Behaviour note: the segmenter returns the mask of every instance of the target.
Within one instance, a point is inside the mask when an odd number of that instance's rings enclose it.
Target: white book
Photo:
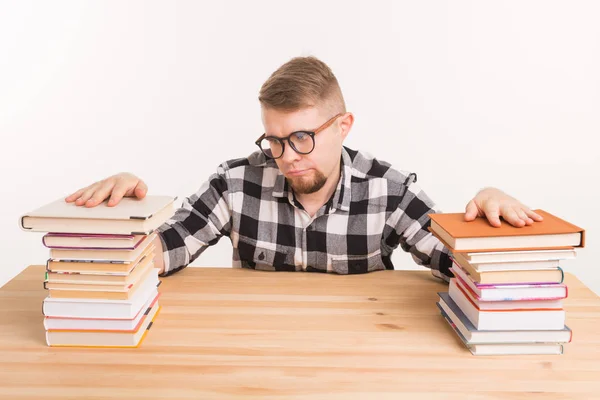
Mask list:
[[[481,310],[477,309],[457,286],[455,285],[449,287],[449,294],[452,299],[459,307],[476,329],[487,330],[560,330],[564,328],[566,315],[564,309],[560,310],[519,310],[515,311]]]
[[[494,263],[511,262],[525,262],[538,261],[557,260],[574,259],[576,256],[576,249],[553,249],[551,250],[534,250],[512,251],[478,252],[474,252],[460,253],[472,264]]]
[[[497,262],[481,263],[475,263],[471,262],[461,253],[456,253],[452,255],[456,262],[462,265],[468,264],[470,266],[477,272],[497,271],[520,271],[524,270],[535,271],[551,269],[555,269],[560,267],[560,260],[548,260],[526,261]]]
[[[441,313],[447,323],[453,330],[463,343],[468,350],[474,355],[559,355],[563,353],[563,343],[549,342],[509,343],[470,343],[462,334],[457,325],[443,309]]]
[[[56,298],[46,297],[43,302],[43,315],[48,316],[70,318],[97,318],[120,319],[131,319],[137,314],[149,297],[157,292],[157,287],[160,283],[157,273],[149,275],[148,278],[130,299],[126,300],[89,299],[79,298]]]
[[[475,344],[499,344],[522,343],[567,343],[571,341],[572,337],[572,331],[565,325],[562,330],[481,330],[476,328],[447,293],[439,292],[440,299],[437,305],[442,313],[449,318],[464,340],[466,345]]]
[[[95,331],[46,331],[46,340],[48,345],[52,347],[56,346],[63,347],[138,347],[153,323],[153,321],[160,308],[159,302],[156,302],[149,312],[143,316],[142,324],[134,331],[105,332]]]
[[[130,197],[125,197],[115,206],[108,207],[106,200],[94,207],[77,206],[74,202],[68,204],[63,197],[20,216],[19,225],[22,230],[35,232],[74,233],[101,234],[125,234],[129,235],[142,234],[149,234],[169,219],[174,213],[174,202],[177,197],[152,195],[148,195],[141,199]]]
[[[476,307],[483,311],[490,310],[511,310],[534,309],[538,309],[542,308],[547,309],[563,309],[563,299],[542,299],[520,300],[512,300],[496,301],[482,300],[476,296],[469,287],[456,278],[451,278],[449,286],[457,285]]]
[[[468,347],[473,355],[559,355],[563,354],[564,350],[563,344],[559,343],[533,343],[529,344],[475,344]]]
[[[44,326],[46,330],[88,330],[111,331],[132,331],[137,329],[142,321],[144,316],[148,314],[151,308],[158,300],[160,293],[153,294],[147,300],[143,306],[133,318],[129,319],[99,318],[70,318],[50,317],[46,316],[44,319]]]

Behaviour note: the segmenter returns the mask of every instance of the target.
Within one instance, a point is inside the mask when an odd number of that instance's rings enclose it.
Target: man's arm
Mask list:
[[[388,263],[392,252],[399,244],[404,251],[410,252],[417,264],[431,268],[433,275],[447,281],[454,275],[448,270],[452,265],[449,249],[428,230],[431,222],[429,214],[440,212],[435,209],[435,205],[431,200],[415,183],[408,179],[405,193],[386,223],[382,243],[382,247],[390,256],[383,261]],[[470,221],[478,217],[486,217],[491,225],[497,227],[501,225],[499,217],[503,217],[507,222],[516,227],[522,227],[542,220],[541,216],[537,214],[519,201],[496,188],[487,188],[480,191],[466,206],[465,221]]]
[[[428,229],[431,222],[429,214],[436,212],[434,203],[416,183],[409,179],[404,192],[394,206],[394,210],[386,222],[382,239],[382,248],[388,256],[384,258],[384,263],[390,263],[391,252],[399,246],[406,252],[409,252],[417,264],[430,268],[433,275],[448,282],[453,275],[449,269],[452,265],[448,250]]]
[[[196,258],[209,246],[217,243],[221,236],[228,235],[231,228],[231,214],[228,201],[229,193],[227,185],[225,169],[222,164],[203,186],[194,195],[185,199],[181,208],[177,210],[174,216],[157,230],[158,234],[153,243],[155,249],[154,266],[159,269],[161,276],[165,276],[184,268]],[[72,203],[78,206],[95,207],[109,197],[108,206],[112,207],[117,205],[124,196],[144,198],[148,189],[146,184],[139,178],[131,173],[123,172],[94,183],[78,190],[65,198],[65,202]]]
[[[154,265],[154,267],[159,269],[159,275],[162,275],[164,272],[164,250],[162,242],[160,235],[157,235],[151,244],[155,246],[154,261],[153,259]]]
[[[217,243],[222,236],[229,235],[231,228],[231,213],[228,188],[225,171],[221,165],[215,174],[211,175],[198,191],[191,196],[184,199],[182,205],[171,218],[157,229],[158,237],[154,242],[156,247],[155,266],[160,269],[160,276],[168,276],[186,267],[198,257],[206,248]]]

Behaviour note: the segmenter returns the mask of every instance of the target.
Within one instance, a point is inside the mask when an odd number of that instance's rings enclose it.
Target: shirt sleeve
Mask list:
[[[163,248],[164,270],[161,276],[168,276],[186,267],[198,257],[206,248],[217,243],[222,236],[229,236],[231,228],[231,212],[226,172],[220,165],[216,173],[212,175],[203,184],[197,192],[183,200],[181,207],[177,209],[172,217],[157,229]]]
[[[447,282],[454,276],[450,270],[452,263],[449,249],[428,230],[431,222],[428,214],[439,212],[435,210],[435,204],[417,184],[410,178],[416,175],[411,174],[404,187],[404,191],[399,197],[397,204],[385,224],[382,242],[382,246],[386,248],[386,254],[391,254],[399,245],[405,252],[409,252],[417,264],[430,268],[434,276]]]

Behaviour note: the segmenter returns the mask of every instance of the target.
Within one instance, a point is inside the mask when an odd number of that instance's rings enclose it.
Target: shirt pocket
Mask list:
[[[357,274],[366,273],[379,270],[386,270],[381,257],[381,248],[371,253],[363,255],[331,255],[331,269],[333,273],[348,275],[349,274]]]
[[[242,267],[267,271],[295,271],[295,266],[290,262],[294,256],[285,252],[276,250],[276,245],[268,243],[260,243],[255,240],[240,236],[238,242],[238,253]]]

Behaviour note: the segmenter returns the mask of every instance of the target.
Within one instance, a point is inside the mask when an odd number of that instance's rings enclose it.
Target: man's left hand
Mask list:
[[[467,204],[464,217],[465,221],[471,221],[478,217],[486,217],[491,225],[495,227],[501,227],[500,216],[514,227],[520,227],[533,224],[535,220],[538,222],[543,220],[542,216],[538,215],[520,202],[514,198],[495,188],[486,188],[482,190]]]

